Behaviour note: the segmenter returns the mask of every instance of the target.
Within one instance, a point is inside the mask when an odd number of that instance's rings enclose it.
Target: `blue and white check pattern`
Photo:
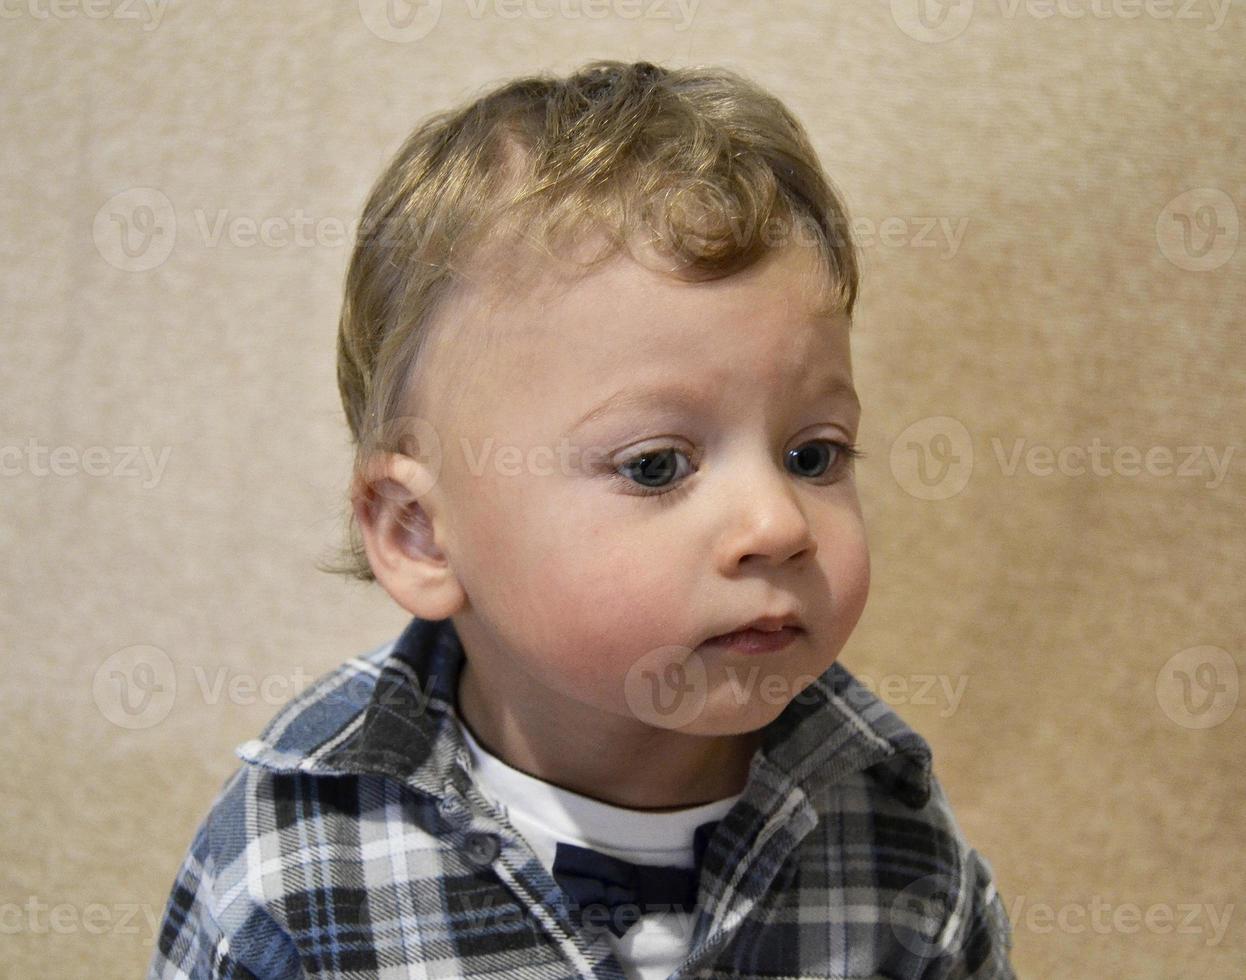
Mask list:
[[[454,705],[463,649],[450,621],[413,620],[394,643],[351,660],[318,679],[282,709],[259,736],[235,750],[245,763],[225,783],[199,827],[170,892],[148,978],[387,978],[504,977],[510,980],[587,977],[620,980],[628,976],[600,926],[582,926],[575,908],[509,821],[475,786]],[[897,980],[1009,979],[1011,928],[988,861],[966,843],[932,769],[928,744],[836,662],[770,725],[742,796],[716,827],[704,854],[689,956],[672,978],[893,978]]]

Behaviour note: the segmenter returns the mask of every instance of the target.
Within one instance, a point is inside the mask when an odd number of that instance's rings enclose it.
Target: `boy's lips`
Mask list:
[[[802,628],[794,626],[784,626],[774,630],[761,630],[748,628],[709,639],[702,645],[731,650],[742,653],[764,653],[776,651],[785,647],[804,632]]]
[[[703,641],[703,645],[732,649],[740,652],[753,653],[769,652],[783,648],[805,631],[794,611],[758,617],[724,633],[718,634]]]
[[[799,618],[795,612],[780,613],[760,616],[726,631],[711,637],[706,641],[723,639],[748,631],[755,631],[761,633],[773,633],[789,627],[794,631],[803,629]]]

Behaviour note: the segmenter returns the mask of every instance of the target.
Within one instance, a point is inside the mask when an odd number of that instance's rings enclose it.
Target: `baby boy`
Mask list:
[[[351,493],[351,540],[339,569],[379,584],[413,619],[399,638],[317,679],[238,752],[244,763],[222,787],[177,874],[149,977],[681,977],[1010,978],[1011,930],[987,860],[966,843],[932,769],[929,745],[836,661],[867,601],[870,556],[853,472],[860,413],[848,345],[859,272],[847,216],[802,127],[778,99],[732,71],[596,61],[569,76],[518,78],[419,126],[381,176],[368,199],[347,278],[338,345],[339,386],[357,450]]]

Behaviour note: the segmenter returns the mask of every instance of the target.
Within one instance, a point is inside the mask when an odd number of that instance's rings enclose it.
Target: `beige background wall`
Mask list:
[[[992,860],[1016,928],[1015,960],[1021,977],[1241,977],[1246,954],[1242,667],[1246,379],[1245,170],[1246,4],[1117,0],[962,0],[939,25],[907,2],[599,2],[592,17],[577,2],[445,0],[425,7],[406,34],[386,32],[379,2],[131,5],[120,0],[6,0],[0,42],[2,155],[0,420],[4,757],[0,766],[0,959],[5,977],[135,977],[144,970],[173,874],[209,801],[237,763],[231,752],[316,674],[395,635],[407,617],[379,592],[344,584],[312,568],[336,538],[349,449],[334,383],[334,333],[349,232],[371,180],[417,120],[507,75],[604,57],[731,65],[774,89],[804,121],[865,234],[866,285],[854,336],[867,458],[858,470],[875,554],[873,597],[842,659],[926,735],[967,836]]]

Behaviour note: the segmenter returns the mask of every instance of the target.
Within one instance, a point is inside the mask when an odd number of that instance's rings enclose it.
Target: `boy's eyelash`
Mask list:
[[[647,450],[622,462],[610,475],[632,495],[636,496],[669,498],[659,503],[670,503],[673,497],[687,487],[690,481],[687,477],[667,487],[659,488],[645,487],[617,470],[648,456],[653,456],[672,451],[682,451],[676,446],[663,446],[651,450]],[[837,450],[839,457],[827,471],[851,467],[856,460],[865,458],[866,454],[860,450],[857,444],[829,439],[815,439],[808,442],[826,442]],[[830,485],[838,480],[832,480],[823,485]]]

